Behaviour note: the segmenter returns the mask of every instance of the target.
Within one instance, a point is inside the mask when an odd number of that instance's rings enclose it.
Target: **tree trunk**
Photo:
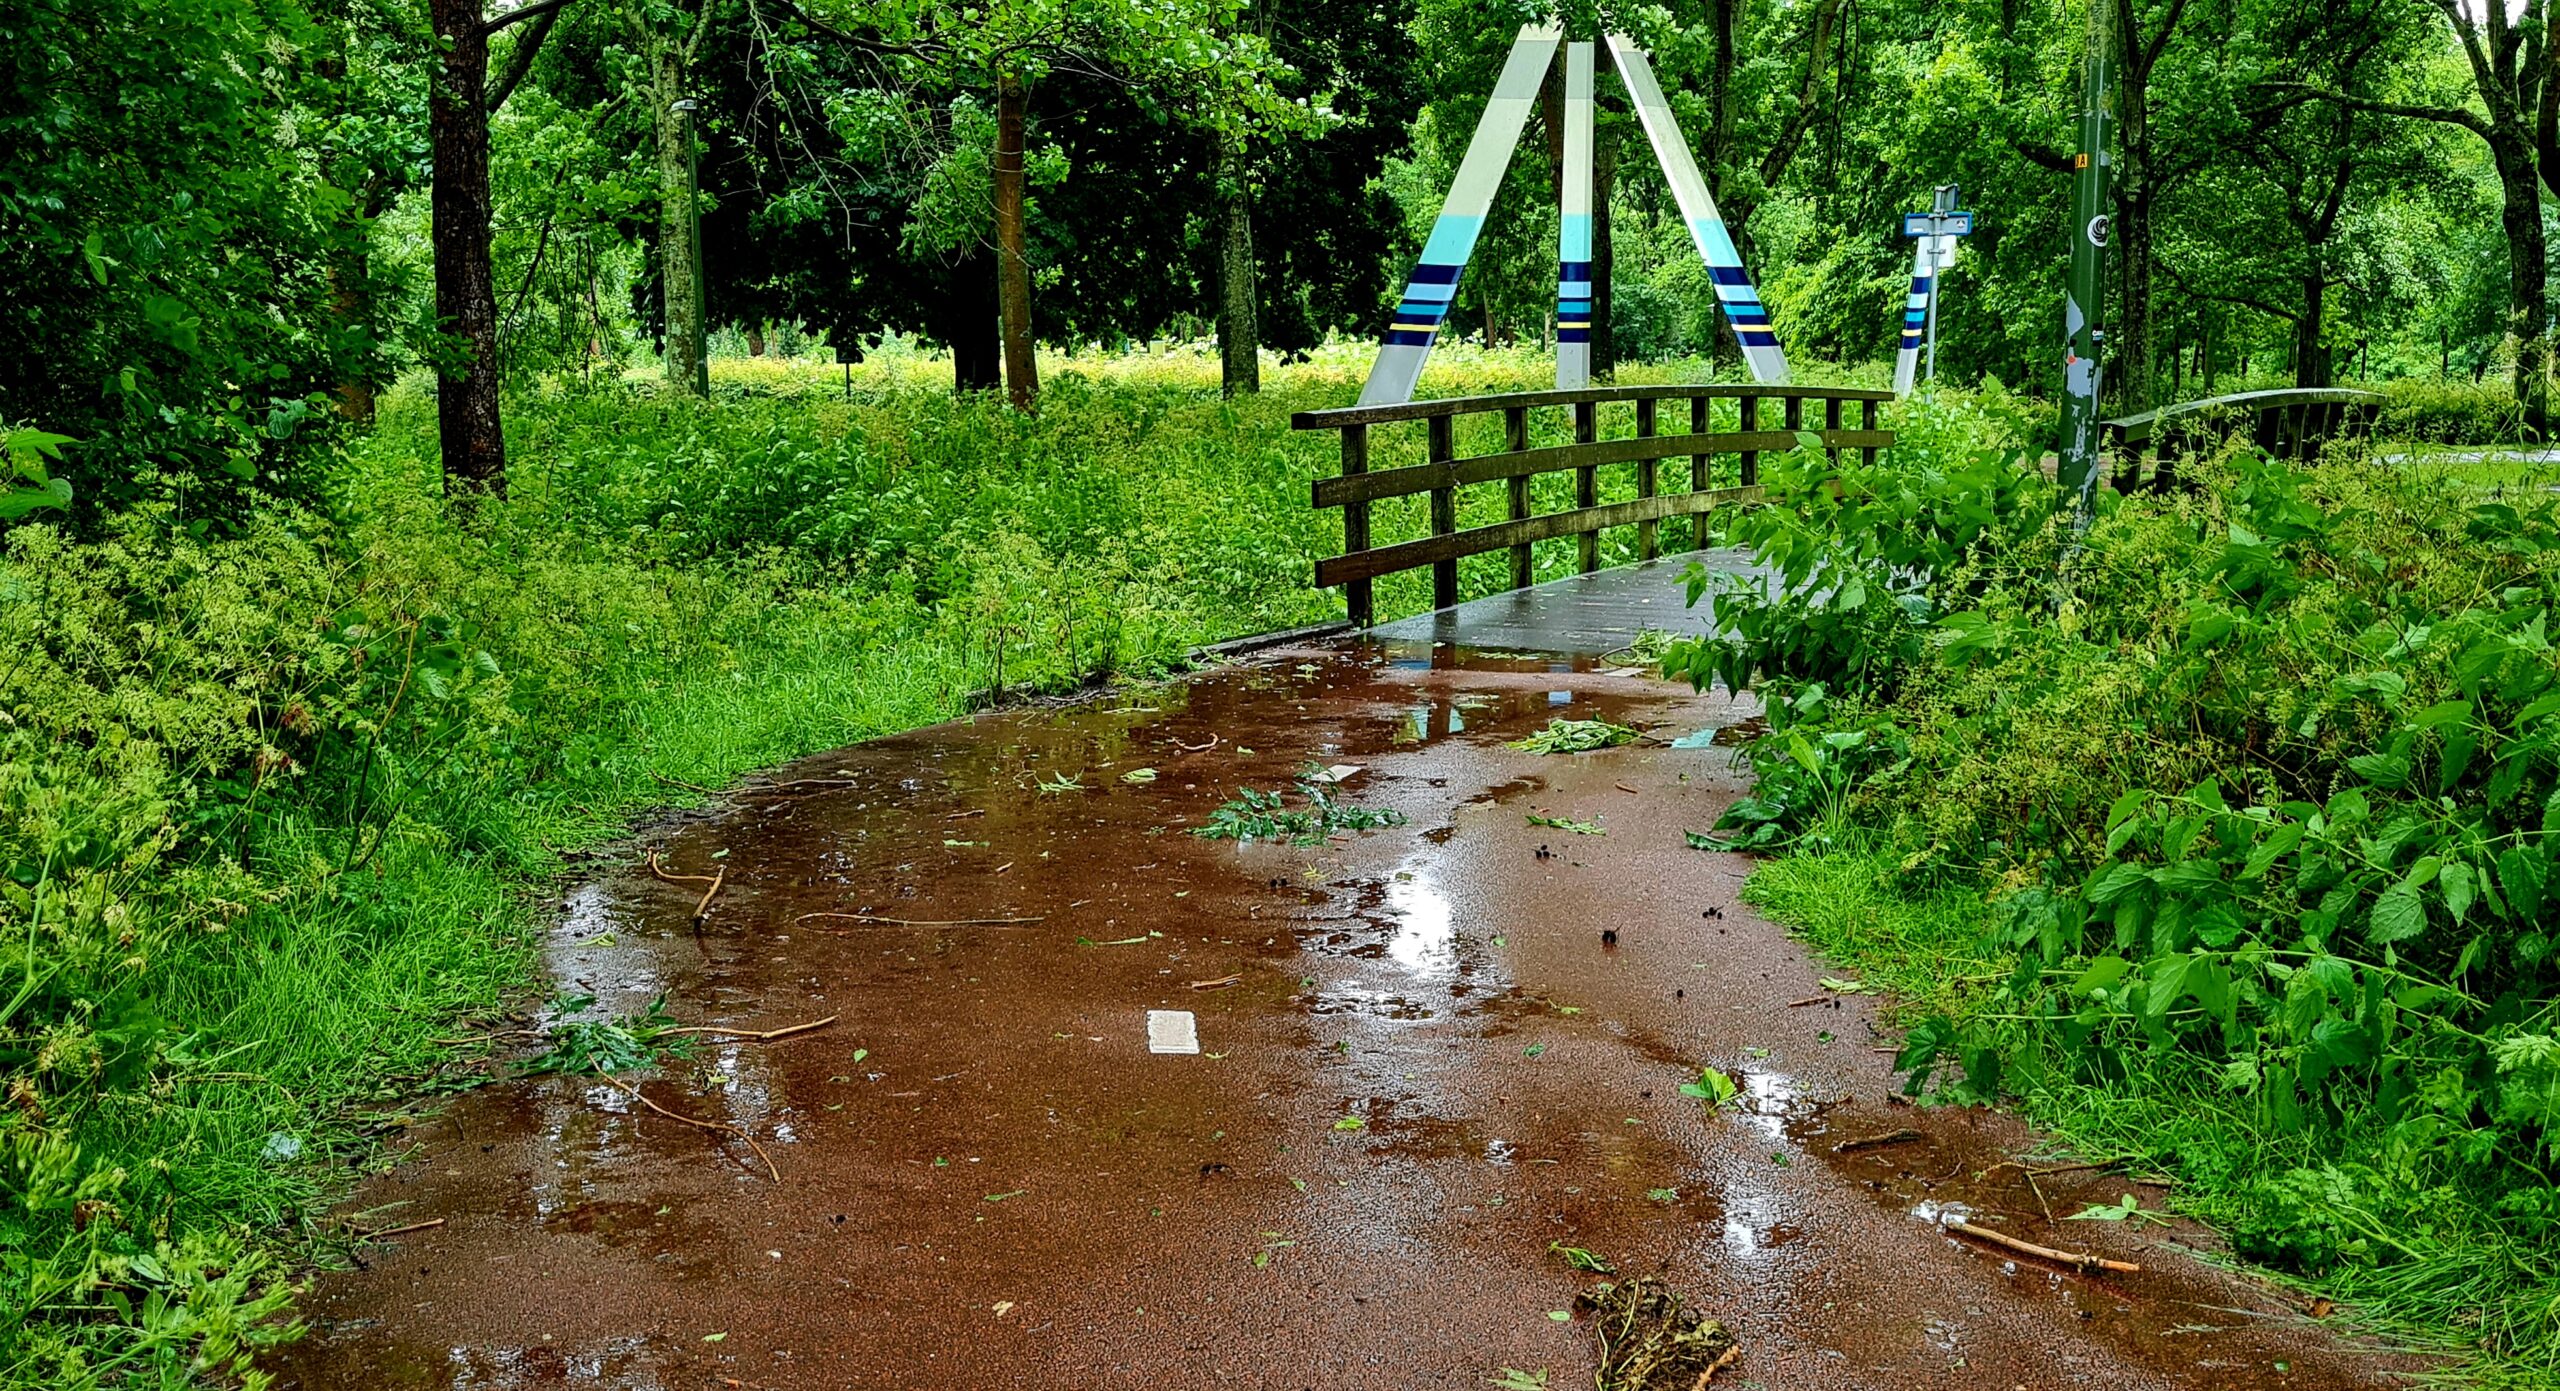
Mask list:
[[[1225,155],[1221,183],[1226,206],[1221,273],[1221,304],[1219,326],[1222,362],[1222,389],[1228,395],[1259,392],[1259,345],[1255,270],[1246,161],[1241,147],[1231,146]]]
[[[1613,328],[1613,283],[1614,251],[1611,209],[1618,149],[1614,137],[1594,140],[1592,219],[1592,282],[1593,292],[1590,343],[1590,370],[1594,381],[1613,381],[1616,363]]]
[[[2547,429],[2551,343],[2546,284],[2547,251],[2533,147],[2521,132],[2505,128],[2489,139],[2503,194],[2502,222],[2509,248],[2510,298],[2508,333],[2515,345],[2513,389],[2527,426],[2538,435]]]
[[[675,104],[685,99],[683,54],[680,44],[660,30],[638,6],[625,9],[647,62],[654,130],[659,202],[658,244],[664,324],[663,357],[667,387],[673,394],[700,396],[704,370],[704,328],[696,312],[698,267],[695,256],[692,121]]]
[[[1021,76],[1009,71],[999,76],[994,175],[994,212],[1004,373],[1009,400],[1017,410],[1034,411],[1038,387],[1031,322],[1030,281],[1026,250],[1025,125],[1027,94]]]
[[[759,358],[765,355],[767,343],[762,323],[758,321],[750,321],[744,325],[744,332],[750,356]]]
[[[504,494],[506,482],[498,368],[496,295],[491,257],[491,205],[488,126],[485,105],[488,47],[478,0],[431,0],[430,17],[443,53],[430,82],[429,109],[433,173],[431,199],[436,305],[440,331],[457,341],[438,353],[440,445],[447,492],[454,495]]]
[[[2308,248],[2309,264],[2303,283],[2303,310],[2295,325],[2295,385],[2300,388],[2324,388],[2333,385],[2331,352],[2325,342],[2325,266],[2321,246],[2314,244]]]

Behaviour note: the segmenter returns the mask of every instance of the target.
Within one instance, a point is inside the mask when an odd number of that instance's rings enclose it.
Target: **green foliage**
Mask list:
[[[171,1366],[223,1361],[226,1320],[259,1318],[311,1212],[370,1145],[382,1108],[482,1078],[475,1050],[450,1044],[529,982],[534,880],[557,869],[554,849],[600,839],[667,794],[657,777],[709,784],[813,750],[953,716],[1003,686],[1066,689],[1110,671],[1164,671],[1199,641],[1313,621],[1331,606],[1302,582],[1316,539],[1276,524],[1301,512],[1314,461],[1290,453],[1288,392],[1240,412],[1197,375],[1180,381],[1067,384],[1037,423],[937,393],[876,386],[850,408],[810,391],[687,408],[620,391],[519,402],[519,486],[463,523],[445,511],[424,404],[395,392],[380,429],[335,463],[316,504],[249,507],[218,533],[155,503],[106,517],[88,540],[43,523],[11,527],[0,557],[0,1142],[40,1146],[49,1168],[0,1171],[0,1384],[82,1388],[157,1318]],[[564,1022],[546,1065],[620,1067],[664,1049],[664,1016]],[[151,1256],[171,1280],[160,1303],[116,1263]],[[896,494],[899,508],[831,492]]]
[[[36,0],[12,9],[0,61],[0,363],[0,419],[28,420],[86,442],[63,466],[83,508],[112,505],[158,489],[190,496],[193,518],[221,523],[246,486],[288,487],[308,441],[326,436],[326,387],[370,366],[374,345],[368,325],[333,309],[330,269],[356,242],[351,196],[328,181],[311,138],[330,124],[313,109],[355,109],[364,95],[323,89],[305,56],[323,37],[297,0],[170,0],[143,8]]]
[[[1749,753],[1767,804],[1803,804],[1820,771],[1827,844],[1890,846],[1903,879],[1971,884],[1990,898],[1977,987],[1915,1014],[1901,1058],[1912,1088],[1962,1100],[2073,1090],[2203,1089],[2229,1123],[2297,1155],[2295,1167],[2233,1179],[2244,1249],[2315,1272],[2413,1263],[2428,1240],[2379,1238],[2410,1202],[2460,1205],[2485,1239],[2526,1245],[2548,1237],[2548,1167],[2560,1144],[2560,979],[2547,908],[2560,827],[2560,666],[2547,635],[2560,593],[2560,506],[2546,495],[2491,497],[2388,465],[2345,458],[2298,470],[2244,452],[2203,466],[2191,494],[2108,501],[2083,541],[2058,524],[2023,460],[1901,458],[1898,486],[1844,468],[1837,479],[1790,465],[1769,516],[1740,524],[1786,583],[1763,597],[1730,594],[1736,637],[1673,652],[1682,670],[1765,685],[1774,727]],[[2493,1350],[2560,1357],[2560,1333],[2501,1303]],[[2560,1274],[2531,1263],[2510,1275],[2528,1284]],[[2316,1163],[2346,1146],[2354,1166]],[[1789,824],[1755,809],[1753,828]]]
[[[682,1054],[684,1039],[669,1035],[676,1021],[665,1010],[665,995],[659,995],[644,1010],[627,1015],[593,1019],[567,1018],[547,1029],[548,1049],[518,1066],[519,1074],[621,1072],[655,1066],[663,1054]],[[573,995],[554,1000],[554,1009],[561,1014],[575,1014],[594,1005],[593,996]]]
[[[1510,742],[1512,747],[1536,754],[1577,753],[1612,747],[1634,741],[1642,736],[1633,729],[1597,719],[1558,719],[1553,720],[1544,728],[1520,740]]]
[[[1392,809],[1363,808],[1336,802],[1325,784],[1304,778],[1294,785],[1307,806],[1297,809],[1286,808],[1283,794],[1249,788],[1241,789],[1238,796],[1214,809],[1205,824],[1192,829],[1191,834],[1210,839],[1284,841],[1301,847],[1321,844],[1332,834],[1406,824],[1407,817]]]

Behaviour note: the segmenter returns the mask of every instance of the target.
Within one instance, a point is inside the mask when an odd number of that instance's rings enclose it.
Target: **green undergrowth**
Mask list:
[[[290,492],[309,501],[204,515],[172,481],[80,533],[28,523],[0,532],[0,1386],[67,1388],[231,1382],[258,1343],[284,1334],[290,1272],[331,1245],[317,1214],[376,1158],[378,1140],[443,1092],[484,1081],[483,1049],[454,1044],[532,989],[540,888],[570,850],[615,836],[649,809],[812,751],[937,721],[1016,693],[1065,692],[1175,671],[1194,644],[1339,616],[1340,600],[1307,584],[1314,557],[1334,542],[1307,521],[1308,480],[1333,462],[1331,439],[1289,432],[1289,410],[1341,403],[1351,388],[1320,376],[1248,402],[1220,400],[1212,370],[1161,379],[1055,381],[1036,420],[939,390],[875,388],[852,400],[729,391],[707,408],[626,389],[529,393],[510,403],[511,495],[461,516],[444,502],[435,466],[433,403],[411,388],[387,397],[380,422]]]
[[[2207,1077],[2157,1070],[2103,1084],[2049,1078],[2011,1097],[2023,1116],[2050,1137],[2053,1152],[2114,1162],[2129,1174],[2172,1177],[2172,1207],[2234,1235],[2241,1250],[2260,1254],[2300,1234],[2363,1247],[2364,1257],[2306,1269],[2296,1262],[2259,1267],[2291,1287],[2338,1303],[2344,1325],[2389,1343],[2447,1355],[2452,1368],[2475,1356],[2483,1329],[2501,1312],[2511,1317],[2549,1297],[2547,1257],[2511,1231],[2492,1208],[2355,1179],[2390,1172],[2395,1157],[2388,1128],[2370,1124],[2317,1134],[2285,1133],[2264,1125],[2253,1107]],[[1831,963],[1887,995],[1889,1017],[1908,1025],[1939,1018],[2022,1037],[2031,1029],[2001,1016],[1998,983],[2016,966],[2011,954],[1987,950],[1996,919],[1980,892],[1948,888],[1912,893],[1902,856],[1867,845],[1850,844],[1764,859],[1745,886],[1743,897],[1792,930]],[[2541,1368],[2495,1358],[2468,1368],[2463,1382],[2519,1390],[2550,1385]]]
[[[2547,1386],[2560,1371],[2560,917],[2560,659],[2549,634],[2560,599],[2560,501],[2539,490],[2478,490],[2351,451],[2293,466],[2241,451],[2199,462],[2185,491],[2102,500],[2083,532],[2033,458],[1979,428],[1990,401],[1916,419],[1903,448],[1877,468],[1798,453],[1766,464],[1776,506],[1735,516],[1730,533],[1779,574],[1774,585],[1694,575],[1716,602],[1721,635],[1671,644],[1668,670],[1760,691],[1771,729],[1745,751],[1756,783],[1718,827],[1740,845],[1794,852],[1762,870],[1754,892],[1848,967],[1903,993],[1912,1094],[1962,1104],[2016,1097],[2076,1144],[2141,1160],[2178,1178],[2178,1202],[2225,1227],[2239,1254],[2346,1300],[2397,1336],[2467,1349],[2484,1381]]]

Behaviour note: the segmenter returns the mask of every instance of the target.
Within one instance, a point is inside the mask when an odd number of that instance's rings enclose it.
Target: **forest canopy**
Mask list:
[[[1013,0],[984,8],[920,0],[175,0],[134,8],[29,0],[8,20],[0,184],[0,417],[80,442],[46,476],[89,507],[170,491],[201,499],[304,486],[297,460],[407,369],[439,373],[449,466],[467,482],[503,480],[500,397],[532,381],[663,367],[669,390],[698,392],[708,343],[858,356],[895,334],[948,353],[956,387],[1036,395],[1035,343],[1067,350],[1216,335],[1232,389],[1250,389],[1257,357],[1379,332],[1526,8],[1425,0],[1410,9],[1319,0]],[[2113,0],[2120,89],[2110,394],[2129,409],[2168,400],[2189,381],[2419,377],[2509,384],[2538,424],[2549,337],[2543,203],[2554,140],[2551,11],[2457,0]],[[1698,0],[1568,10],[1567,24],[1624,29],[1645,45],[1792,355],[1853,366],[1888,355],[1909,258],[1898,217],[1952,182],[1979,219],[1944,297],[1940,353],[1949,376],[2054,391],[2072,122],[2091,25],[2081,3]],[[1736,360],[1686,233],[1604,62],[1597,139],[1597,364],[1698,355],[1730,371]],[[1459,292],[1447,332],[1539,344],[1552,334],[1556,94],[1551,83]]]

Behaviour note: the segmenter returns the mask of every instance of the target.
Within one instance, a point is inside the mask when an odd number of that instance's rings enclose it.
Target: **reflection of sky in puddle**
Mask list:
[[[617,1391],[656,1391],[663,1383],[648,1369],[632,1365],[645,1351],[644,1339],[629,1336],[612,1339],[592,1350],[455,1346],[447,1351],[447,1361],[452,1391],[477,1391],[481,1388],[514,1388],[542,1381],[612,1387]]]
[[[1387,903],[1397,920],[1386,947],[1389,958],[1416,974],[1443,975],[1453,971],[1456,964],[1455,937],[1452,905],[1426,872],[1400,870],[1388,886]]]
[[[1799,1088],[1792,1077],[1779,1072],[1752,1072],[1741,1075],[1741,1110],[1747,1122],[1773,1140],[1783,1140],[1785,1120],[1799,1098]]]
[[[1778,1166],[1764,1154],[1747,1158],[1723,1194],[1725,1208],[1720,1239],[1730,1256],[1745,1258],[1767,1258],[1782,1238],[1777,1229],[1802,1220],[1801,1202],[1789,1189],[1790,1169]],[[1774,1071],[1751,1071],[1736,1074],[1739,1091],[1735,1115],[1775,1146],[1786,1145],[1785,1125],[1790,1113],[1801,1104],[1801,1088],[1791,1075]]]

